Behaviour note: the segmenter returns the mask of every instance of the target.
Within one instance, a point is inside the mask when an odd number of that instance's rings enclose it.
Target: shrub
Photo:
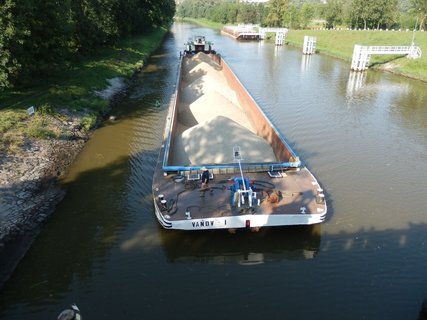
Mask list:
[[[89,131],[94,125],[96,122],[96,115],[94,114],[88,114],[83,117],[80,123],[80,125],[81,129],[85,131]]]
[[[36,109],[36,113],[37,112],[42,115],[54,115],[55,113],[55,112],[53,108],[50,104],[46,103],[44,104],[43,104]]]
[[[0,133],[3,133],[7,131],[12,128],[26,117],[27,116],[23,113],[15,111],[1,111],[0,114]]]
[[[56,138],[57,136],[54,131],[49,128],[49,123],[48,119],[44,116],[34,116],[29,122],[26,131],[27,136],[29,137],[41,139],[52,138]]]

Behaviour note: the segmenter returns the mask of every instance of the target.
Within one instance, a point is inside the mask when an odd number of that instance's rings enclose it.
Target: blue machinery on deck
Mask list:
[[[233,156],[234,160],[238,162],[239,166],[240,172],[241,177],[234,178],[234,182],[232,188],[230,188],[230,191],[233,192],[233,196],[234,198],[232,202],[233,207],[237,201],[238,208],[242,206],[241,205],[245,204],[245,198],[248,197],[248,203],[249,207],[252,207],[254,203],[253,203],[256,198],[256,193],[252,189],[248,178],[244,177],[241,165],[241,160],[243,159],[241,155],[240,148],[239,146],[233,146]]]

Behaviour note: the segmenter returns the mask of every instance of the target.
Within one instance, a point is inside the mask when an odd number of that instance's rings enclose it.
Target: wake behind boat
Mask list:
[[[324,221],[327,209],[324,193],[318,182],[307,168],[303,166],[300,160],[219,54],[212,50],[212,44],[203,37],[194,37],[181,56],[176,91],[170,103],[165,129],[164,137],[153,179],[153,191],[155,212],[159,222],[164,228],[185,230],[250,228],[257,230],[261,227],[316,224]]]

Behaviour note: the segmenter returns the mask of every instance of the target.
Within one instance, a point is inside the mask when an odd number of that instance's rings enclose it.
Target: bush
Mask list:
[[[48,119],[44,116],[34,116],[29,122],[26,131],[27,136],[29,137],[41,139],[52,138],[56,138],[57,136],[53,130],[49,129],[49,123]]]
[[[81,130],[88,131],[95,125],[97,116],[93,114],[88,114],[83,117],[80,123]]]
[[[42,115],[54,115],[55,113],[53,108],[50,104],[46,103],[44,104],[43,104],[36,109],[37,112]]]
[[[14,127],[17,124],[25,118],[25,114],[22,113],[17,111],[3,111],[5,112],[0,112],[0,133],[3,133]]]

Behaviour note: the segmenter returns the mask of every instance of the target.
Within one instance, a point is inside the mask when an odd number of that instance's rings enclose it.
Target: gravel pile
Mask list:
[[[183,86],[179,108],[178,124],[179,130],[174,140],[173,159],[173,165],[194,165],[233,163],[233,147],[239,145],[245,163],[277,161],[270,145],[262,138],[255,134],[242,108],[238,105],[235,92],[229,87],[219,65],[214,62],[205,54],[199,53],[187,61],[183,66]]]

